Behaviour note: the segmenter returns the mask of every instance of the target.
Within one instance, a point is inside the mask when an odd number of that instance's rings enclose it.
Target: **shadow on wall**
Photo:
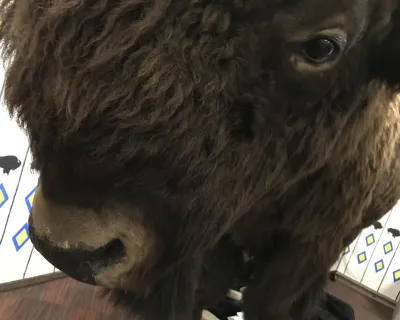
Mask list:
[[[4,156],[0,156],[0,167],[3,171],[3,173],[9,175],[12,170],[16,170],[17,169],[21,166],[21,162],[18,158],[17,156],[11,155],[8,155]]]

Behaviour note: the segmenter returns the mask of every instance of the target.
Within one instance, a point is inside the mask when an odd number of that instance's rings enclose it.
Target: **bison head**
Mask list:
[[[199,279],[199,266],[226,234],[233,237],[238,245],[253,247],[260,232],[247,242],[256,225],[279,226],[295,237],[306,233],[292,230],[312,222],[287,220],[284,214],[268,209],[272,203],[288,194],[294,199],[299,192],[303,195],[318,177],[327,175],[338,184],[336,198],[345,199],[344,187],[338,183],[346,174],[337,168],[345,167],[349,175],[368,167],[370,175],[377,175],[373,182],[358,175],[348,183],[360,192],[350,203],[357,214],[370,205],[372,192],[381,176],[394,177],[393,158],[397,151],[399,107],[390,107],[400,84],[400,21],[396,0],[246,0],[218,1],[196,0],[105,0],[91,1],[41,0],[21,1],[1,0],[4,22],[1,28],[3,56],[7,64],[5,99],[10,113],[16,115],[29,136],[34,168],[40,176],[29,224],[33,245],[54,265],[76,279],[110,288],[121,289],[143,295],[185,262],[192,279]],[[340,223],[344,234],[363,219],[358,215],[345,231],[344,217],[329,225],[316,213],[311,216],[328,233],[333,234]],[[387,149],[379,149],[388,138],[393,142]],[[357,154],[365,155],[368,160],[357,162]],[[380,150],[371,162],[371,149]],[[335,212],[341,217],[343,206],[338,205]],[[340,246],[336,245],[330,257],[339,252]]]

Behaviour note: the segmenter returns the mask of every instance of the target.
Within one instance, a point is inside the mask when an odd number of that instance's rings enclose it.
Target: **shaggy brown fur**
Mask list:
[[[29,135],[34,160],[33,167],[39,171],[44,195],[58,204],[98,210],[106,204],[128,203],[134,209],[128,219],[135,221],[136,211],[156,233],[164,249],[158,261],[146,270],[141,281],[146,290],[117,292],[118,300],[145,319],[185,320],[198,318],[198,311],[210,303],[196,296],[200,283],[206,293],[226,290],[231,276],[239,263],[231,263],[241,246],[255,256],[256,272],[245,294],[245,313],[248,320],[274,320],[303,319],[310,301],[316,299],[329,269],[345,246],[365,227],[387,212],[399,198],[400,104],[396,93],[400,82],[399,13],[391,17],[398,0],[235,0],[229,1],[179,0],[40,0],[22,1],[0,0],[5,22],[1,29],[3,56],[8,62],[5,83],[5,99],[10,113],[17,116]],[[338,62],[328,68],[310,71],[293,62],[292,44],[314,35],[320,28],[342,28],[348,35],[348,47]],[[209,272],[200,269],[207,264]]]

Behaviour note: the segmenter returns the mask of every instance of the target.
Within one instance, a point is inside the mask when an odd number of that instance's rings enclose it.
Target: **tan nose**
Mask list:
[[[49,262],[62,271],[79,281],[111,288],[120,288],[131,287],[135,277],[139,276],[139,270],[147,268],[154,262],[156,253],[156,236],[144,226],[134,214],[134,209],[121,205],[105,206],[100,212],[88,209],[83,209],[57,204],[45,198],[39,184],[36,191],[29,223],[30,236],[34,246]]]

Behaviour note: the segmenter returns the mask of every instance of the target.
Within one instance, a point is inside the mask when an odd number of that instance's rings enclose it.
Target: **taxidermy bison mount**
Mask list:
[[[29,137],[33,160],[32,166],[40,175],[29,224],[33,244],[52,264],[77,280],[107,288],[116,301],[142,320],[198,320],[202,309],[212,306],[225,295],[233,276],[240,271],[242,250],[253,257],[254,271],[244,296],[244,313],[247,320],[272,320],[305,319],[319,297],[329,270],[342,251],[364,227],[370,226],[396,203],[400,194],[400,25],[399,0],[55,0],[0,0],[4,23],[1,28],[2,53],[6,69],[4,97],[9,113],[16,116]]]

